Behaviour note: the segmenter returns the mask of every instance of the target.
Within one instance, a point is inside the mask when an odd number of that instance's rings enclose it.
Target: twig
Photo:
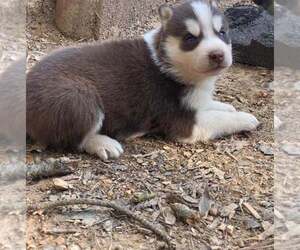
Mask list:
[[[108,201],[97,200],[85,199],[70,199],[72,200],[67,200],[51,202],[47,202],[42,204],[38,206],[34,206],[34,205],[28,207],[29,212],[30,211],[35,210],[50,210],[60,206],[79,205],[81,204],[99,206],[104,207],[111,208],[122,214],[123,214],[136,221],[137,221],[146,228],[150,230],[167,243],[169,249],[175,249],[170,237],[169,237],[167,233],[163,231],[153,224],[149,222],[143,218],[135,214],[126,208],[119,205],[114,202]]]
[[[58,160],[52,163],[42,162],[39,164],[28,164],[27,167],[27,180],[38,180],[47,178],[52,177],[63,176],[71,174],[73,171],[70,167],[63,163]]]
[[[227,150],[225,150],[225,153],[231,158],[237,162],[239,162],[239,160],[231,153]]]

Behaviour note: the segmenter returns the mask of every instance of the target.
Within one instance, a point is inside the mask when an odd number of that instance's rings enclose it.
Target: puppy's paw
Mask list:
[[[102,160],[107,160],[110,158],[118,158],[124,151],[120,143],[117,141],[107,136],[103,135],[98,135],[98,134],[89,138],[88,140],[83,147],[86,152],[90,154],[99,156]]]
[[[237,115],[238,129],[240,131],[251,131],[256,129],[260,123],[256,118],[256,117],[249,113],[243,112],[237,112],[236,115]]]

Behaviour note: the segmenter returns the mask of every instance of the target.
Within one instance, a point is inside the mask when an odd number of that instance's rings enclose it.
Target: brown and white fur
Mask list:
[[[27,77],[27,133],[34,139],[48,146],[58,148],[73,148],[97,155],[103,159],[119,157],[123,152],[122,146],[116,139],[124,139],[149,134],[160,134],[168,138],[187,143],[210,140],[221,136],[244,131],[254,130],[258,124],[257,118],[250,114],[236,111],[233,106],[213,100],[214,85],[220,73],[232,64],[231,45],[226,21],[213,0],[191,0],[173,8],[165,6],[160,7],[159,12],[161,23],[160,27],[146,34],[144,38],[92,44],[62,49],[54,52],[35,65]]]

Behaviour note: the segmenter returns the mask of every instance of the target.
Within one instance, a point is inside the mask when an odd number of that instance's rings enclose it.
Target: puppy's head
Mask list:
[[[217,5],[214,0],[190,0],[179,6],[172,8],[164,5],[160,7],[159,14],[161,21],[161,28],[151,35],[155,37],[152,41],[153,46],[152,51],[155,55],[155,59],[160,65],[165,70],[179,78],[186,83],[195,84],[201,80],[211,76],[218,76],[220,72],[232,65],[231,41],[228,32],[228,25],[224,17],[217,7]]]

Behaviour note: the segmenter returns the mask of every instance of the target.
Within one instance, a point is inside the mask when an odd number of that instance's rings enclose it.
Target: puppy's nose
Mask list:
[[[209,60],[213,63],[215,63],[219,65],[223,63],[224,59],[224,53],[221,51],[212,51],[209,55]]]

